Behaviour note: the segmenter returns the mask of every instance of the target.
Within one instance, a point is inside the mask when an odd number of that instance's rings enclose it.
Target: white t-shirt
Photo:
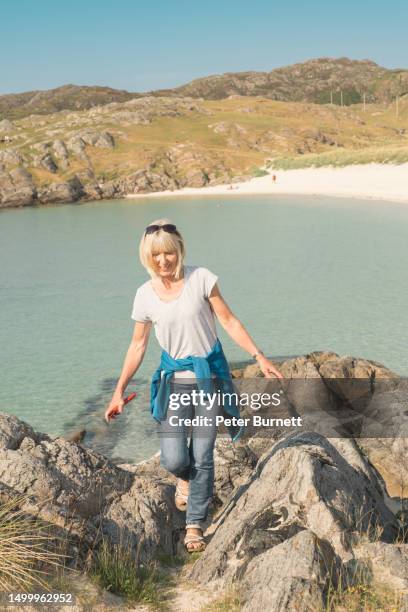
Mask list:
[[[132,320],[143,322],[152,321],[159,345],[175,359],[185,358],[191,355],[198,356],[206,356],[211,350],[217,339],[217,335],[213,311],[210,306],[208,299],[218,277],[206,268],[197,266],[184,266],[184,282],[182,290],[178,297],[168,302],[162,300],[154,290],[150,279],[138,288],[134,300],[132,314]],[[174,378],[195,378],[194,373],[190,371],[175,372]]]

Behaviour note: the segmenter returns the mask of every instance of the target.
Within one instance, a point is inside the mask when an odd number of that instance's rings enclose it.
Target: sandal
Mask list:
[[[177,483],[174,501],[176,506],[178,510],[182,511],[186,511],[187,507],[188,498],[188,494],[184,494],[181,490],[179,483]]]
[[[195,534],[186,535],[184,540],[184,544],[186,549],[188,553],[199,552],[203,552],[206,547],[206,543],[203,535]],[[194,543],[198,543],[201,545],[197,546],[189,547],[189,545]]]

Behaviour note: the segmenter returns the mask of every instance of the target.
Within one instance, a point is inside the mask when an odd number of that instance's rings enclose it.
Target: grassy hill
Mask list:
[[[48,114],[64,110],[81,110],[88,109],[95,106],[107,104],[113,102],[123,102],[137,96],[139,94],[132,94],[126,91],[113,89],[108,87],[88,86],[80,86],[69,84],[53,89],[41,91],[39,90],[15,94],[0,95],[0,120],[6,118],[11,120],[21,118],[33,114]]]
[[[37,187],[66,181],[77,175],[84,184],[123,182],[121,189],[151,191],[188,185],[197,186],[229,181],[234,177],[255,175],[266,162],[282,168],[332,164],[337,165],[369,161],[396,162],[408,161],[408,96],[400,100],[398,118],[393,105],[365,105],[342,106],[274,101],[268,98],[236,97],[214,101],[173,98],[146,97],[80,111],[65,111],[42,116],[31,116],[12,122],[11,143],[0,143],[0,161],[5,172],[21,165],[31,174]],[[126,177],[136,176],[138,181],[125,186]]]
[[[177,88],[151,92],[152,95],[167,95],[201,97],[205,99],[221,99],[234,95],[257,96],[276,100],[312,102],[322,104],[331,103],[348,105],[363,102],[364,94],[368,103],[389,103],[398,95],[408,94],[408,70],[391,70],[381,67],[371,60],[351,60],[347,58],[319,58],[276,69],[269,72],[249,72],[229,73],[201,78]]]
[[[390,70],[382,67],[370,60],[351,60],[347,58],[318,58],[265,72],[240,72],[209,76],[195,80],[178,88],[152,91],[147,94],[135,93],[105,87],[68,85],[44,91],[36,91],[14,94],[0,95],[0,119],[16,119],[35,114],[48,114],[64,110],[84,110],[114,102],[123,102],[144,96],[202,98],[206,100],[218,100],[238,95],[251,97],[258,96],[268,99],[291,102],[310,102],[318,104],[326,104],[332,102],[337,105],[349,105],[362,103],[365,96],[366,103],[389,104],[398,95],[402,96],[408,93],[408,70]]]

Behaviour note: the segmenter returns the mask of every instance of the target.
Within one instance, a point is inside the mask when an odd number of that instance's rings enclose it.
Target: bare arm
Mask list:
[[[228,306],[221,295],[217,284],[215,284],[210,295],[209,300],[211,306],[221,325],[236,344],[252,355],[259,352],[258,348],[241,322],[233,313]],[[279,370],[263,355],[259,355],[257,358],[261,370],[266,377],[270,378],[272,373],[279,378],[284,378]]]
[[[142,363],[148,342],[151,328],[151,322],[146,323],[136,322],[134,328],[133,335],[127,351],[120,376],[110,403],[105,412],[105,420],[109,421],[109,419],[121,413],[123,409],[123,394],[129,382],[136,372]]]

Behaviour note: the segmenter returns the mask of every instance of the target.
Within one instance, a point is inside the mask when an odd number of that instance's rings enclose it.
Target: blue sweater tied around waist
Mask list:
[[[180,359],[173,359],[166,350],[162,350],[160,364],[154,373],[151,382],[151,397],[150,401],[152,417],[159,422],[164,421],[166,417],[170,393],[170,381],[175,371],[194,370],[198,390],[207,393],[215,393],[213,381],[210,374],[215,374],[218,380],[218,388],[221,393],[232,394],[227,396],[227,401],[222,402],[223,413],[225,418],[240,417],[236,395],[227,361],[220,342],[218,338],[211,351],[204,357],[191,356]],[[226,426],[233,442],[239,439],[244,432],[244,428],[237,425]]]

